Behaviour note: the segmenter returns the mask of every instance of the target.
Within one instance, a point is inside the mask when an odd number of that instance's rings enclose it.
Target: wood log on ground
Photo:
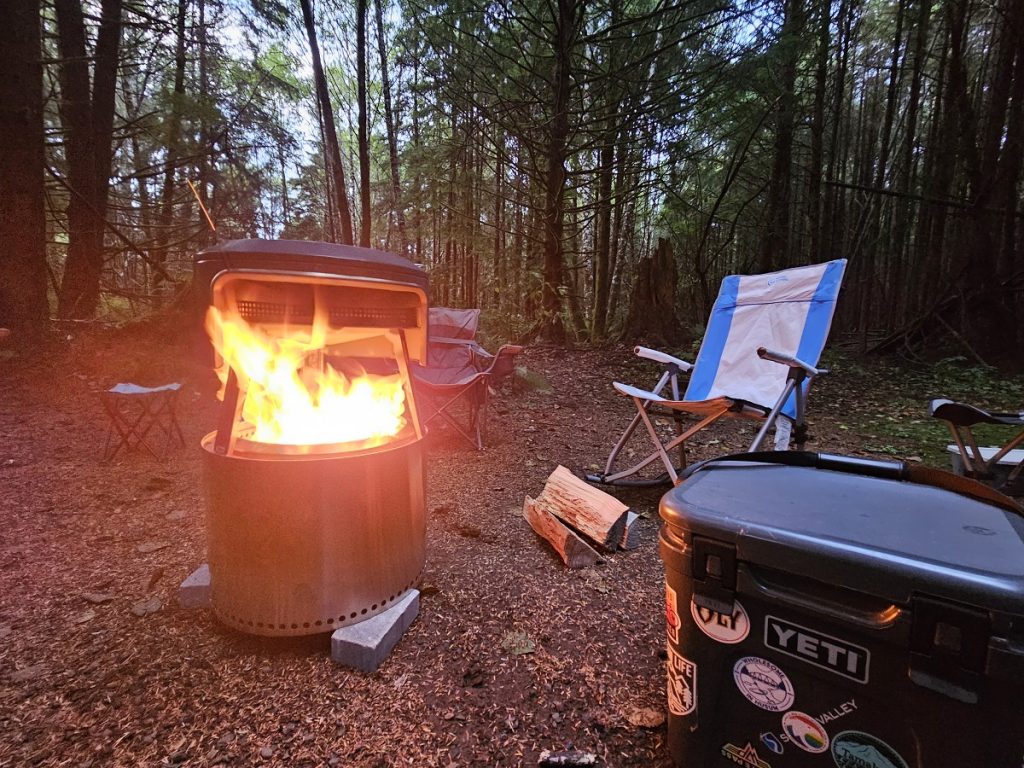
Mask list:
[[[594,564],[600,559],[599,554],[563,523],[555,517],[545,503],[527,496],[524,501],[523,515],[535,532],[547,540],[561,557],[569,569],[576,569],[586,567]]]
[[[628,507],[617,499],[579,479],[563,466],[559,465],[549,477],[544,489],[538,498],[557,516],[574,529],[609,550],[615,550],[620,546],[626,526]]]
[[[622,540],[620,547],[625,550],[635,549],[639,544],[639,527],[638,523],[640,516],[636,513],[628,510]]]

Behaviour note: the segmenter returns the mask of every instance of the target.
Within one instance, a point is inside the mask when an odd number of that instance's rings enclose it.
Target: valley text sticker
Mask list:
[[[858,731],[843,731],[835,736],[832,741],[831,753],[837,768],[908,768],[907,764],[900,754],[885,742],[869,734]]]
[[[813,717],[798,711],[789,711],[782,716],[782,723],[784,731],[792,743],[804,750],[811,753],[822,753],[827,751],[829,746],[829,738],[824,728]]]
[[[666,622],[668,638],[671,643],[678,645],[679,641],[679,632],[681,621],[677,609],[678,602],[675,590],[666,582],[666,603],[665,607],[666,613]]]
[[[678,716],[687,716],[696,710],[697,682],[697,668],[696,664],[679,655],[670,644],[668,650],[668,676],[667,689],[668,707],[671,714]]]
[[[734,607],[731,616],[698,605],[691,599],[691,614],[694,621],[704,634],[721,643],[734,644],[742,642],[749,635],[750,623],[747,613],[738,601],[734,601]]]
[[[794,689],[789,679],[780,668],[768,660],[759,657],[749,656],[739,659],[734,665],[733,674],[736,685],[744,697],[759,708],[774,712],[783,712],[792,706],[794,699]]]

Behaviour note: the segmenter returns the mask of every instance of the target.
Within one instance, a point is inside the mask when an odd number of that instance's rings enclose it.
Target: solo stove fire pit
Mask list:
[[[216,350],[223,387],[218,429],[202,440],[207,511],[211,606],[217,618],[230,627],[257,635],[288,636],[324,633],[364,620],[393,606],[419,579],[425,560],[425,490],[422,439],[408,368],[409,360],[426,361],[427,276],[419,267],[398,256],[370,249],[300,241],[238,240],[211,247],[196,256],[196,279],[211,287],[206,326]]]

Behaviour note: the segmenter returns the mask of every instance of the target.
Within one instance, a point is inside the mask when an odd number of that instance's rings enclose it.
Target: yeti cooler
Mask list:
[[[924,467],[807,453],[767,453],[727,457],[702,464],[661,500],[660,552],[666,568],[668,743],[674,764],[691,768],[738,765],[747,768],[1021,768],[1024,757],[1024,517],[1018,504],[975,482]]]

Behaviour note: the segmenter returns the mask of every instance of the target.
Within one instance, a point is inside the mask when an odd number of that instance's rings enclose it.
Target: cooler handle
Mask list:
[[[806,594],[800,591],[767,582],[763,577],[759,577],[753,568],[744,565],[739,568],[738,576],[740,581],[747,581],[750,588],[759,593],[773,603],[780,602],[813,613],[823,615],[843,623],[855,624],[860,627],[873,630],[881,630],[891,628],[903,615],[904,611],[898,605],[890,604],[877,610],[869,610],[854,608],[840,602]],[[737,586],[737,591],[742,593],[747,591],[743,586]]]
[[[830,470],[926,485],[946,490],[997,506],[1005,510],[1024,515],[1024,508],[1014,500],[975,480],[924,466],[898,461],[891,461],[803,451],[763,451],[759,452],[734,454],[710,459],[690,465],[680,476],[680,482],[684,481],[693,474],[711,465],[730,462],[759,463]]]

